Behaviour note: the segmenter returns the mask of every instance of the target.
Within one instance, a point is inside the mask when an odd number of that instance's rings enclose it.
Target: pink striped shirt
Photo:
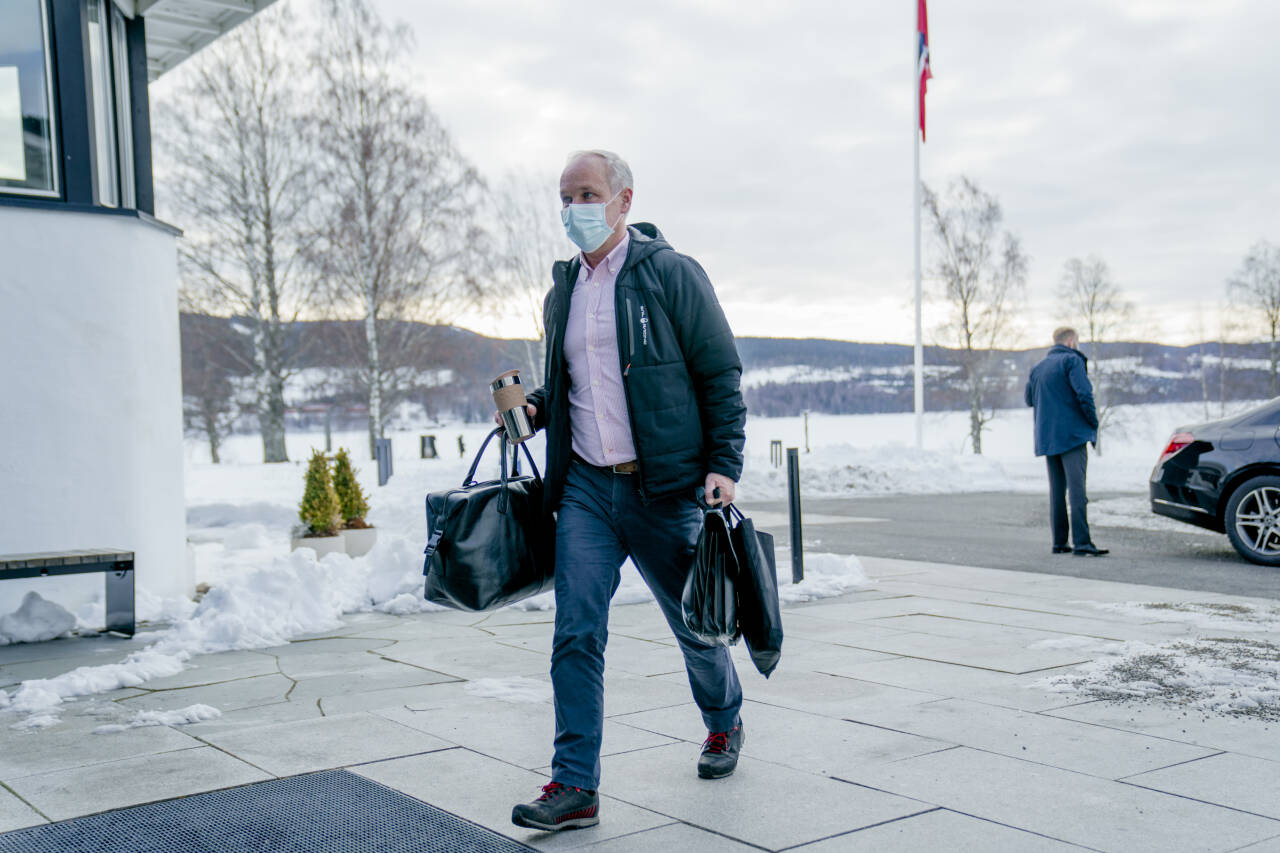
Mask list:
[[[593,465],[607,466],[635,460],[636,455],[623,382],[615,317],[615,284],[626,258],[629,240],[627,235],[593,270],[583,256],[573,293],[565,332],[564,347],[571,383],[569,395],[572,450]]]

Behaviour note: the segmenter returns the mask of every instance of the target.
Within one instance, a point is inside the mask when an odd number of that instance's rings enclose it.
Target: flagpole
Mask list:
[[[920,35],[917,30],[913,39],[913,120],[912,129],[914,160],[913,185],[914,263],[915,329],[914,352],[914,402],[916,447],[923,450],[923,413],[924,409],[923,388],[922,300],[921,257],[920,138]]]

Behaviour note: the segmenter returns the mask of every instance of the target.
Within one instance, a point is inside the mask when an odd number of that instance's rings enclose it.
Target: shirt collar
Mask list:
[[[616,277],[625,260],[630,238],[628,233],[623,238],[615,248],[603,259],[602,264],[609,274]],[[581,263],[590,275],[597,271],[587,261],[585,253],[580,253]]]

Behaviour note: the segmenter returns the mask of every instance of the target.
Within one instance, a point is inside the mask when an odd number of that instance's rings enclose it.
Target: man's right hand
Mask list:
[[[537,409],[533,404],[526,404],[525,408],[531,423],[534,421],[536,415]],[[499,426],[503,426],[501,412],[495,411],[493,417],[495,424]]]

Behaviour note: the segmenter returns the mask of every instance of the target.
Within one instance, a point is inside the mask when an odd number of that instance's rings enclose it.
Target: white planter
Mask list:
[[[358,557],[367,554],[372,548],[376,542],[377,530],[374,526],[365,528],[357,528],[343,529],[339,532],[345,541],[346,553],[352,557]]]
[[[330,553],[346,553],[345,540],[340,534],[330,537],[291,537],[291,551],[304,547],[313,549],[319,558]]]

